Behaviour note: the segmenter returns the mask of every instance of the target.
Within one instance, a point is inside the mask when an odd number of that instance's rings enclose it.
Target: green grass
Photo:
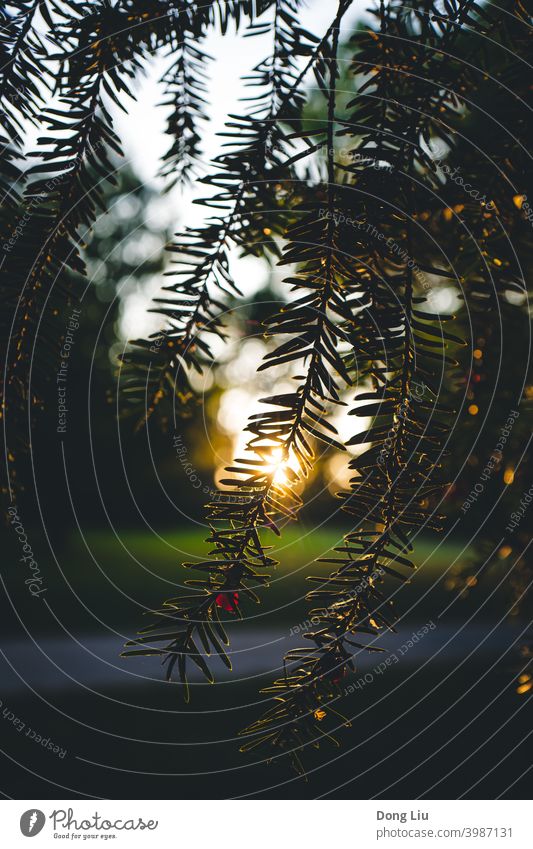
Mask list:
[[[119,540],[109,531],[94,531],[85,534],[85,540],[94,557],[103,566],[111,562],[118,572],[136,571],[137,561],[167,578],[175,578],[177,569],[183,561],[205,559],[207,545],[204,541],[204,529],[181,529],[176,531],[161,532],[160,537],[145,531],[121,531]],[[342,531],[337,529],[325,530],[304,530],[294,527],[284,530],[281,540],[272,535],[273,555],[279,562],[278,573],[293,580],[300,580],[311,564],[322,556],[328,556],[334,547],[342,542]],[[424,538],[416,543],[414,558],[416,565],[434,574],[448,567],[452,561],[464,562],[467,554],[460,543],[441,542],[441,536],[433,539]],[[88,556],[87,549],[79,537],[73,537],[67,547],[68,554],[76,558]],[[327,567],[316,564],[312,568],[322,571]]]
[[[93,611],[96,607],[106,619],[112,613],[115,618],[133,620],[140,605],[157,608],[163,600],[180,592],[175,585],[200,576],[194,570],[182,569],[182,563],[206,558],[208,548],[204,541],[205,531],[201,528],[188,528],[157,534],[144,531],[121,531],[119,540],[110,531],[95,531],[85,534],[85,542],[78,536],[70,539],[60,559],[64,574],[76,592]],[[331,555],[331,549],[342,540],[342,530],[336,529],[307,530],[301,526],[284,530],[281,540],[273,537],[273,556],[281,562],[273,572],[270,587],[258,590],[263,603],[257,625],[269,626],[268,616],[293,622],[306,618],[307,610],[303,597],[311,587],[306,577],[310,575],[327,575],[332,565],[315,562],[321,557]],[[463,565],[469,555],[459,543],[443,542],[443,536],[417,541],[413,558],[418,568],[410,577],[410,582],[401,588],[398,601],[400,609],[407,610],[414,604],[413,616],[430,618],[431,611],[444,605],[449,592],[445,588],[445,581],[453,566]],[[391,579],[388,585],[393,592],[401,586]],[[252,614],[260,611],[252,607]]]
[[[85,534],[86,546],[79,537],[70,539],[63,557],[74,563],[85,562],[89,567],[77,571],[78,577],[90,582],[94,577],[97,563],[106,574],[128,582],[131,589],[146,587],[151,572],[159,578],[175,582],[180,575],[193,577],[192,571],[182,569],[181,563],[206,559],[208,549],[202,529],[184,529],[163,533],[161,537],[142,531],[123,531],[118,539],[108,531],[96,531]],[[315,562],[322,557],[331,556],[333,548],[342,542],[342,530],[304,530],[292,527],[284,531],[281,539],[273,538],[272,556],[280,562],[273,574],[273,583],[300,585],[308,574],[326,575],[332,566]],[[453,563],[457,565],[465,562],[468,554],[459,543],[442,542],[437,536],[434,540],[424,539],[417,542],[413,558],[423,582],[433,581],[448,570]]]

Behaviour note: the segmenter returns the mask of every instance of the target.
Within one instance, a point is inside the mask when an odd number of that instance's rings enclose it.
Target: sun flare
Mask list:
[[[273,475],[273,483],[284,486],[290,484],[290,479],[288,469],[291,469],[296,472],[295,464],[295,460],[286,457],[283,448],[274,448],[264,458],[267,463],[263,468],[268,476]]]

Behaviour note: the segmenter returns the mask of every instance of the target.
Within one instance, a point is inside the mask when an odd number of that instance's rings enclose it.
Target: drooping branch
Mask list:
[[[206,121],[207,63],[210,58],[200,47],[205,28],[189,4],[184,2],[176,2],[174,12],[175,37],[170,46],[169,54],[172,58],[172,62],[162,78],[165,98],[162,105],[171,107],[167,125],[167,134],[173,139],[170,146],[163,158],[162,176],[171,178],[171,186],[178,182],[188,183],[196,175],[201,155],[201,124]]]
[[[25,121],[34,121],[48,87],[49,75],[44,61],[46,56],[41,37],[35,30],[35,18],[39,13],[48,27],[52,27],[49,0],[20,0],[10,4],[11,14],[4,10],[0,11],[0,190],[2,212],[1,221],[3,245],[9,240],[20,200],[20,194],[24,178],[17,161],[21,154]]]
[[[381,630],[393,628],[392,604],[383,591],[387,578],[406,580],[399,568],[411,570],[409,532],[440,527],[431,499],[442,486],[439,472],[447,428],[440,419],[453,411],[445,409],[438,397],[439,368],[455,365],[445,348],[461,341],[441,329],[442,316],[433,316],[422,308],[424,298],[414,296],[414,269],[421,271],[412,231],[417,217],[414,162],[424,158],[420,126],[430,108],[434,92],[430,89],[407,116],[376,101],[371,108],[360,106],[355,124],[364,125],[363,146],[372,164],[358,164],[355,186],[364,197],[365,217],[376,223],[367,227],[376,236],[368,284],[369,305],[362,309],[360,324],[352,336],[356,357],[370,361],[368,372],[372,377],[374,390],[357,395],[357,400],[370,402],[353,410],[356,415],[373,417],[373,426],[347,444],[372,444],[349,464],[355,473],[350,492],[342,494],[343,510],[355,520],[355,527],[336,551],[340,556],[324,561],[336,565],[329,577],[310,578],[321,587],[308,594],[308,600],[323,605],[309,612],[315,627],[304,635],[313,646],[291,650],[285,657],[286,673],[264,691],[276,697],[276,704],[242,733],[250,737],[243,750],[261,746],[289,756],[297,772],[304,772],[298,751],[327,737],[320,725],[328,713],[339,716],[330,703],[338,698],[340,682],[354,667],[354,652],[377,648],[360,643],[362,634],[377,638]],[[397,54],[403,51],[399,37],[407,37],[412,58],[424,52],[424,30],[411,26],[410,11],[388,3],[386,24],[366,50],[359,50],[357,61],[374,68],[383,58],[383,38],[396,37],[385,73],[382,68],[362,90],[385,91],[380,75],[409,67]],[[406,103],[415,103],[411,90],[418,89],[414,75],[395,81],[396,92],[401,90]],[[390,257],[390,247],[404,245],[402,265]],[[462,22],[467,4],[458,4],[453,17]],[[426,57],[425,78],[433,81],[432,60]],[[434,275],[454,276],[445,270],[423,266]],[[440,105],[451,110],[455,106],[452,95]],[[380,200],[373,202],[378,182]]]
[[[5,371],[4,422],[8,413],[15,429],[17,411],[22,413],[29,402],[40,404],[43,383],[49,379],[49,362],[40,359],[34,363],[30,391],[30,368],[37,325],[46,338],[53,338],[53,312],[71,296],[71,277],[65,272],[84,273],[85,268],[79,241],[90,229],[103,202],[102,183],[114,180],[110,155],[121,155],[119,140],[114,132],[112,119],[105,102],[105,94],[118,102],[118,95],[129,91],[126,82],[140,66],[135,45],[131,40],[121,11],[103,0],[97,4],[93,3],[84,15],[74,13],[60,24],[55,23],[54,34],[58,51],[50,58],[59,65],[58,82],[59,105],[44,111],[50,135],[39,139],[39,149],[29,154],[40,161],[28,171],[29,182],[14,231],[16,235],[0,271],[9,336]]]
[[[296,265],[300,271],[286,280],[300,295],[268,321],[269,335],[287,334],[291,337],[266,356],[262,369],[289,363],[305,365],[305,375],[298,377],[299,384],[295,392],[263,399],[263,403],[275,409],[252,416],[246,430],[254,435],[248,444],[248,455],[226,470],[237,477],[222,480],[221,485],[232,487],[232,492],[221,490],[208,506],[208,518],[211,528],[212,559],[191,566],[207,573],[205,580],[188,582],[200,588],[201,594],[170,599],[159,613],[155,622],[142,631],[143,636],[128,645],[144,647],[127,651],[125,655],[160,654],[165,659],[169,679],[177,663],[180,679],[187,689],[187,659],[194,661],[211,681],[211,672],[199,652],[199,639],[207,654],[214,649],[228,665],[229,659],[214,636],[213,628],[218,621],[218,607],[236,613],[241,592],[257,600],[254,589],[268,582],[270,576],[257,570],[271,568],[275,562],[268,553],[260,535],[267,528],[279,534],[279,522],[295,518],[301,503],[297,490],[312,467],[315,454],[311,442],[316,439],[342,450],[334,427],[325,419],[329,406],[341,403],[336,378],[351,383],[339,346],[348,341],[345,326],[351,322],[353,305],[349,291],[339,285],[341,267],[336,257],[337,243],[336,186],[333,145],[338,32],[333,33],[333,57],[330,61],[331,82],[328,92],[328,120],[323,143],[327,150],[326,209],[317,202],[291,230],[283,262]],[[162,649],[154,647],[155,642],[167,643]]]
[[[0,187],[11,192],[1,205],[6,221],[0,289],[5,307],[2,337],[8,350],[2,384],[3,423],[8,415],[14,433],[20,433],[20,446],[24,449],[22,420],[29,397],[29,369],[33,333],[38,324],[47,346],[46,363],[40,358],[34,362],[32,401],[38,404],[42,396],[41,382],[51,375],[52,340],[59,334],[49,317],[57,314],[71,294],[72,274],[85,272],[79,241],[89,232],[98,210],[103,210],[104,184],[113,180],[111,159],[120,154],[120,143],[114,130],[110,111],[113,105],[125,109],[124,98],[131,93],[131,80],[151,51],[174,46],[184,18],[176,10],[185,6],[178,0],[154,4],[148,0],[104,0],[59,4],[51,0],[15,0],[1,13],[4,26],[0,39],[3,73],[0,77],[3,111],[0,119],[17,142],[21,119],[46,123],[48,132],[34,153],[40,161],[29,173],[34,178],[19,209],[20,198],[12,191],[20,176],[17,170],[17,151],[4,145]],[[224,34],[232,21],[237,28],[244,17],[250,20],[271,4],[266,0],[259,5],[253,0],[214,1],[200,4],[187,4],[187,27],[197,37],[203,37],[207,27],[219,27]],[[46,110],[43,116],[36,115],[51,76],[57,77],[55,93],[59,98],[57,108]],[[190,94],[190,85],[178,74],[174,91],[183,104]],[[48,34],[41,39],[33,27],[35,19],[47,26]],[[189,59],[194,48],[189,40],[187,48]],[[8,202],[11,198],[12,210],[8,215]]]
[[[201,181],[219,192],[203,200],[204,206],[221,210],[221,214],[197,228],[188,229],[170,249],[178,258],[180,269],[170,273],[182,279],[166,288],[170,295],[155,299],[154,310],[168,321],[166,328],[148,339],[135,340],[123,358],[125,368],[121,376],[125,395],[135,412],[141,407],[145,410],[140,423],[144,423],[164,398],[178,396],[180,402],[192,400],[187,377],[187,369],[201,370],[203,360],[212,358],[208,335],[224,338],[222,317],[229,305],[221,299],[241,296],[230,273],[229,251],[232,246],[246,254],[279,256],[277,236],[284,236],[287,225],[296,218],[276,195],[275,186],[280,180],[296,180],[287,151],[291,143],[285,126],[297,126],[304,98],[301,87],[309,70],[320,61],[331,34],[339,25],[348,3],[343,3],[321,41],[299,27],[295,15],[298,5],[294,0],[276,0],[273,26],[273,55],[255,68],[248,82],[256,90],[248,115],[231,117],[224,136],[230,139],[229,149],[214,160],[214,172]],[[297,72],[297,58],[310,56],[301,71]],[[265,32],[264,24],[250,27],[251,35]],[[317,149],[309,143],[311,153]]]

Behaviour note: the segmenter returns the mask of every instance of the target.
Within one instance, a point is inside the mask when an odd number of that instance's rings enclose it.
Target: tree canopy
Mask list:
[[[77,299],[86,271],[83,246],[106,203],[123,147],[112,118],[117,107],[126,111],[135,80],[156,52],[168,59],[161,83],[169,138],[160,173],[170,182],[200,181],[205,187],[205,222],[179,231],[170,246],[170,282],[152,304],[162,326],[152,337],[133,340],[122,357],[117,379],[118,407],[142,428],[158,418],[185,416],[197,402],[189,376],[210,366],[215,346],[226,339],[226,314],[243,296],[232,275],[232,254],[287,266],[285,303],[265,320],[265,332],[273,344],[258,370],[290,366],[291,388],[261,399],[263,408],[246,423],[247,450],[234,460],[206,507],[206,559],[185,565],[197,574],[128,645],[126,655],[155,654],[188,695],[191,663],[212,682],[211,654],[230,667],[224,622],[261,599],[276,567],[269,544],[298,513],[304,501],[306,480],[322,451],[361,446],[349,461],[351,485],[338,496],[351,528],[333,556],[318,562],[308,597],[311,626],[303,645],[280,659],[281,674],[265,691],[274,698],[268,710],[244,731],[243,751],[258,747],[269,757],[287,753],[297,771],[302,771],[301,750],[328,740],[348,721],[332,707],[359,650],[381,651],[375,640],[394,626],[393,587],[411,578],[413,542],[422,531],[439,532],[445,523],[476,509],[468,494],[478,486],[483,465],[467,462],[498,444],[498,434],[512,416],[505,453],[495,457],[493,518],[479,533],[480,570],[513,555],[516,600],[528,614],[531,566],[526,529],[531,465],[527,405],[531,402],[528,285],[532,243],[530,189],[531,82],[527,72],[532,20],[522,3],[486,4],[469,0],[415,3],[381,0],[347,41],[343,22],[352,2],[340,0],[325,32],[313,33],[302,27],[299,0],[156,0],[22,0],[8,3],[2,12],[0,99],[3,262],[0,269],[5,360],[2,409],[6,460],[5,493],[15,497],[19,459],[29,448],[28,410],[41,406],[57,354],[55,315]],[[241,114],[228,116],[222,150],[200,177],[203,124],[210,113],[206,37],[214,29],[223,37],[230,29],[252,38],[269,33],[272,47],[245,79],[250,91]],[[330,419],[348,397],[352,415],[372,422],[344,443]],[[438,309],[438,294],[448,287],[462,300],[455,315]],[[530,643],[524,641],[519,690],[530,688]],[[25,151],[25,135],[31,122],[41,131],[35,150]],[[49,341],[49,355],[33,358],[37,336]]]

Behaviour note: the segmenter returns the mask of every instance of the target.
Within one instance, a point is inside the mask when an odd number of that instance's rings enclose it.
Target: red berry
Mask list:
[[[238,606],[239,595],[238,592],[233,592],[231,593],[225,592],[217,594],[215,601],[217,606],[228,612],[234,612]]]

